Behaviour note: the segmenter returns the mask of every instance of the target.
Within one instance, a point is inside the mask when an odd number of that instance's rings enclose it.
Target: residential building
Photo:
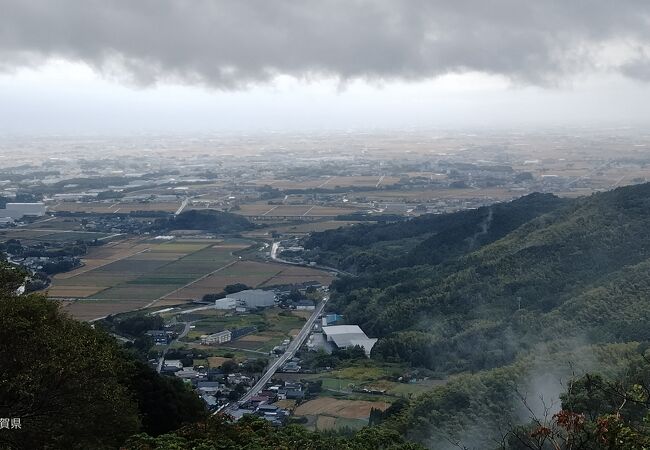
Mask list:
[[[315,305],[313,301],[309,300],[302,300],[296,303],[296,310],[303,310],[312,311],[315,309]]]
[[[201,336],[201,345],[210,345],[219,344],[231,341],[232,335],[229,330],[225,330],[220,332],[208,335]]]

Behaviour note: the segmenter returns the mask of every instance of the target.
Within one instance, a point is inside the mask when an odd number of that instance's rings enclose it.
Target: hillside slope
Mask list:
[[[514,201],[487,206],[476,209],[441,215],[428,214],[405,221],[371,225],[363,224],[348,228],[327,231],[313,234],[306,243],[306,248],[313,250],[311,258],[325,264],[338,266],[346,271],[361,273],[412,266],[418,264],[437,264],[462,255],[501,238],[525,223],[539,216],[556,210],[567,204],[567,200],[556,197],[551,194],[540,194],[536,193],[522,197]]]
[[[650,183],[621,188],[547,208],[548,213],[538,215],[497,240],[475,243],[475,250],[463,253],[462,248],[434,234],[423,239],[410,250],[403,267],[393,270],[373,269],[357,279],[344,279],[335,283],[332,307],[372,335],[381,338],[373,350],[374,358],[397,358],[444,374],[497,367],[511,362],[537,344],[571,334],[595,342],[646,339],[648,334],[648,272],[650,253]],[[471,222],[465,226],[460,219],[458,236],[468,236],[467,230],[476,228],[476,217],[465,215]],[[508,217],[507,207],[502,222],[517,223]],[[439,252],[448,256],[440,262]],[[518,214],[524,209],[512,208]]]

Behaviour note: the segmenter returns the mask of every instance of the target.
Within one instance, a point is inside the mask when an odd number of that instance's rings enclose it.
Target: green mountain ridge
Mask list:
[[[390,270],[377,269],[354,279],[335,281],[332,308],[343,314],[352,323],[358,323],[368,334],[381,338],[373,350],[373,357],[407,361],[416,366],[424,366],[442,374],[496,367],[513,361],[536,343],[556,338],[555,324],[561,323],[570,334],[587,336],[595,342],[612,342],[620,339],[643,340],[649,335],[641,326],[647,316],[647,282],[643,275],[650,257],[650,184],[643,184],[619,189],[543,208],[537,206],[537,202],[549,203],[547,197],[538,195],[495,206],[508,224],[508,212],[520,217],[522,200],[535,211],[546,210],[502,237],[463,254],[451,256],[439,264],[417,265]],[[597,326],[587,318],[595,314],[593,303],[597,302],[601,314],[613,319],[619,311],[619,300],[631,317],[622,322],[611,321]],[[440,246],[434,235],[424,233],[418,252],[428,245],[431,254],[435,254]],[[446,246],[441,252],[448,255]]]

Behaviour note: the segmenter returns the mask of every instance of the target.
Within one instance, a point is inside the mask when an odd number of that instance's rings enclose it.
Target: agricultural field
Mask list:
[[[517,197],[521,196],[521,192],[511,190],[507,188],[500,188],[488,188],[476,189],[470,188],[458,189],[406,190],[377,190],[356,192],[350,195],[350,200],[360,199],[364,202],[370,201],[385,202],[405,202],[414,203],[432,201],[444,199],[473,199],[477,198],[486,199],[492,199],[496,201],[508,200]]]
[[[48,210],[54,212],[66,211],[67,212],[79,212],[104,214],[111,213],[129,213],[135,211],[152,211],[175,212],[180,206],[182,202],[157,202],[155,201],[142,203],[128,202],[118,202],[62,202],[48,206]]]
[[[193,328],[181,342],[203,350],[223,350],[234,351],[241,354],[266,354],[286,339],[295,335],[301,329],[305,322],[304,317],[276,308],[271,308],[257,313],[235,314],[231,312],[215,309],[199,311],[182,316],[184,320],[192,322]],[[228,329],[244,328],[242,327],[256,326],[258,331],[223,344],[206,346],[200,344],[200,339],[202,335],[214,333]]]
[[[360,428],[367,423],[371,409],[378,409],[383,411],[389,407],[391,403],[379,401],[355,400],[338,399],[330,397],[320,397],[300,404],[294,411],[295,416],[307,417],[308,421],[307,427],[313,429],[324,430],[348,427],[355,429]]]
[[[322,382],[323,395],[335,395],[343,398],[380,400],[390,402],[399,397],[407,398],[418,395],[440,385],[447,383],[447,379],[420,379],[408,383],[393,381],[410,369],[400,364],[382,363],[368,361],[364,364],[356,365],[332,371],[311,375],[304,375],[300,377],[309,380],[318,380]],[[364,389],[384,391],[384,394],[366,394],[358,392],[358,389]]]
[[[281,269],[278,273],[258,286],[261,287],[267,287],[279,285],[294,284],[301,283],[307,281],[316,281],[325,286],[329,285],[334,278],[334,276],[328,272],[306,267],[285,265],[274,263],[266,263],[266,265]]]
[[[244,233],[245,236],[253,238],[268,238],[272,232],[291,235],[305,235],[314,232],[319,232],[354,225],[361,222],[355,221],[322,220],[320,221],[312,221],[290,224],[284,224],[272,225],[267,228],[251,231]],[[363,222],[366,223],[375,223],[373,222]]]
[[[395,177],[378,175],[374,176],[336,176],[299,180],[258,179],[254,183],[261,186],[268,185],[278,189],[311,189],[315,188],[326,189],[333,189],[339,187],[361,187],[365,186],[372,187],[379,187],[394,184],[399,182],[399,178]]]
[[[90,320],[117,313],[153,306],[162,307],[181,304],[201,298],[206,294],[219,294],[228,284],[243,283],[251,287],[260,287],[316,281],[328,285],[334,277],[327,272],[315,269],[291,266],[270,262],[261,262],[242,260],[234,253],[248,248],[254,242],[242,239],[216,240],[177,240],[163,242],[153,239],[127,238],[93,248],[83,260],[83,266],[69,272],[55,275],[48,291],[49,297],[66,301],[65,309],[78,319]],[[61,233],[69,236],[74,233]]]
[[[228,284],[243,283],[250,287],[268,287],[285,284],[301,283],[307,281],[317,281],[324,285],[329,285],[333,279],[332,275],[327,272],[316,269],[291,266],[269,262],[244,261],[235,261],[233,264],[206,277],[169,295],[167,299],[184,301],[195,298],[202,298],[205,294],[221,292]]]
[[[11,239],[17,239],[24,242],[42,242],[46,241],[55,242],[73,242],[79,240],[91,241],[96,239],[99,240],[105,240],[117,235],[112,235],[107,233],[91,232],[72,230],[44,229],[15,228],[11,229],[0,230],[0,241],[5,241]]]
[[[264,217],[270,219],[276,217],[304,217],[308,218],[315,217],[334,217],[340,215],[353,213],[359,210],[354,207],[331,207],[305,204],[291,205],[270,205],[264,202],[259,202],[241,205],[239,210],[232,212],[246,216]]]
[[[239,259],[232,252],[250,245],[238,239],[235,243],[227,241],[223,242],[209,240],[189,241],[179,240],[164,242],[150,240],[128,239],[117,243],[109,244],[92,250],[84,260],[85,265],[73,271],[55,276],[52,285],[48,291],[48,295],[53,298],[76,300],[66,306],[66,310],[79,319],[88,320],[100,317],[109,313],[123,312],[152,305],[199,281],[233,264]]]

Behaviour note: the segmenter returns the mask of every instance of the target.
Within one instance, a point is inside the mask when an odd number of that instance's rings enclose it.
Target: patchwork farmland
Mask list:
[[[249,247],[254,242],[237,238],[223,241],[207,240],[177,240],[161,242],[154,240],[132,238],[110,243],[91,250],[84,260],[84,265],[76,270],[56,275],[48,291],[48,297],[65,300],[64,308],[75,317],[82,320],[92,320],[108,315],[147,307],[186,303],[195,299],[201,299],[205,294],[222,292],[225,286],[236,283],[243,283],[253,287],[313,281],[329,284],[332,278],[327,272],[308,268],[298,268],[279,264],[240,260],[235,252]]]

